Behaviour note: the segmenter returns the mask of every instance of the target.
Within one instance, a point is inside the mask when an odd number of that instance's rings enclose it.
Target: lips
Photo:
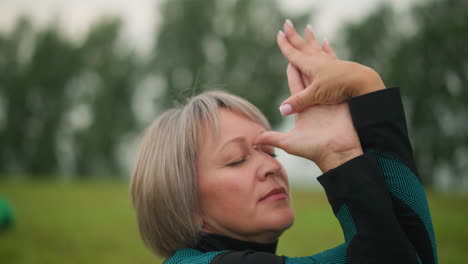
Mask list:
[[[280,200],[285,199],[287,198],[287,194],[285,189],[283,187],[279,187],[273,189],[261,198],[259,201],[270,200]]]

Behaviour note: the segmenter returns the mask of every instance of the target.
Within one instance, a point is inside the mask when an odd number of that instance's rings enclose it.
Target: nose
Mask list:
[[[259,161],[260,166],[258,170],[258,178],[262,181],[266,180],[269,177],[275,177],[280,175],[282,169],[282,165],[281,164],[278,160],[266,153],[260,150],[256,152],[258,153],[257,154]]]

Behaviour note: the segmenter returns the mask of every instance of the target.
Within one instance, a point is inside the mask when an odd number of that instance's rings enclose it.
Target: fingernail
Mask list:
[[[286,36],[284,32],[280,30],[278,34],[280,34],[278,35],[285,38]]]
[[[285,23],[292,27],[293,29],[294,27],[294,26],[291,20],[290,19],[286,19]]]
[[[325,37],[323,40],[323,45],[329,45],[329,42],[327,38]]]
[[[292,110],[292,106],[289,104],[284,104],[286,105],[281,105],[279,108],[280,111],[283,116],[285,116],[291,114],[293,109]]]
[[[306,28],[309,32],[313,34],[314,33],[313,30],[312,26],[309,24],[307,24]]]

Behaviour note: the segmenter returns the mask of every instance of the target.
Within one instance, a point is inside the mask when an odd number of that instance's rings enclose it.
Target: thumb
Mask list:
[[[284,150],[284,148],[286,145],[287,133],[283,133],[274,131],[266,131],[259,135],[255,140],[254,144],[257,145],[270,145]]]
[[[316,92],[313,86],[310,86],[300,92],[295,94],[291,96],[282,103],[280,107],[281,114],[284,116],[294,113],[302,112],[305,109],[311,106],[316,104]]]

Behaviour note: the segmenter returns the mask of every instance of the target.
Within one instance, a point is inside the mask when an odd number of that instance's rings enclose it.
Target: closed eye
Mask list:
[[[239,165],[245,161],[247,159],[243,158],[239,160],[231,163],[227,164],[227,166],[232,167]]]
[[[267,154],[274,158],[275,158],[278,156],[274,153],[269,153]]]

